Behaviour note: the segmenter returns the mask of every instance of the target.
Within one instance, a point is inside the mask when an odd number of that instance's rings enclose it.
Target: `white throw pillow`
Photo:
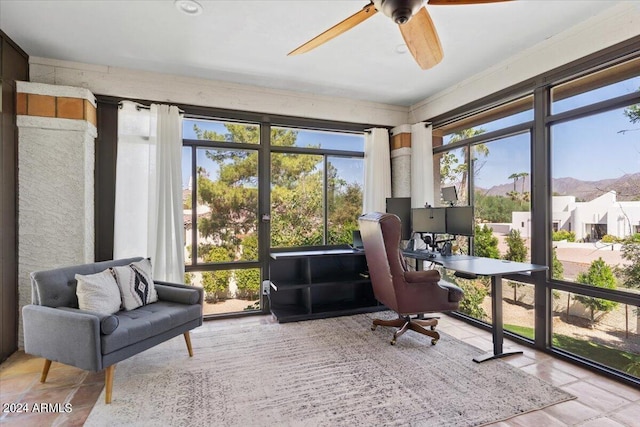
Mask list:
[[[82,310],[93,311],[102,314],[109,315],[115,313],[120,310],[121,304],[121,296],[119,288],[114,277],[109,269],[92,275],[84,275],[76,274],[77,286],[76,291],[79,307]]]
[[[156,302],[158,299],[153,280],[151,263],[149,259],[144,259],[140,261],[132,263],[127,266],[112,267],[113,274],[119,287],[124,309],[128,311],[150,303]]]

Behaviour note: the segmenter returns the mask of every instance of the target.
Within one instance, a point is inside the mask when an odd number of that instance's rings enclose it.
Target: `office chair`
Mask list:
[[[394,214],[374,212],[363,215],[359,218],[359,225],[375,298],[384,305],[398,314],[398,319],[390,320],[374,319],[371,329],[375,330],[379,325],[397,327],[390,344],[395,345],[397,338],[409,329],[432,338],[431,343],[435,345],[440,337],[435,330],[438,320],[434,318],[422,320],[410,317],[418,314],[456,310],[464,292],[457,286],[440,281],[440,273],[436,270],[409,271],[400,249],[401,225],[400,219]]]

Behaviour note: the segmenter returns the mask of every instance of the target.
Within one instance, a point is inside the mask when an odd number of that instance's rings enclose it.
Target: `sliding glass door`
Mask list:
[[[205,292],[204,315],[226,314],[247,311],[260,310],[261,267],[260,263],[259,212],[260,126],[252,123],[237,123],[209,120],[186,119],[184,130],[185,139],[183,151],[183,196],[185,219],[185,255],[186,273],[185,282],[203,288]]]

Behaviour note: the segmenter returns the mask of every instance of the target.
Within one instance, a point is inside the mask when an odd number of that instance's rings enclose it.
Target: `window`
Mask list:
[[[533,95],[502,104],[507,107],[501,113],[492,95],[484,108],[479,101],[471,105],[468,111],[434,118],[434,153],[436,181],[444,185],[455,185],[468,193],[468,203],[474,205],[477,224],[470,251],[477,255],[515,259],[519,253],[525,261],[549,265],[548,274],[515,281],[513,277],[505,278],[503,301],[505,330],[534,341],[534,345],[589,362],[636,384],[640,384],[640,268],[640,127],[640,50],[630,44],[625,48],[626,57],[616,48],[598,55],[599,66],[593,56],[539,76],[513,88],[512,96],[526,92],[528,86]],[[473,320],[487,321],[487,295],[489,288],[479,280],[465,282],[451,277],[466,293],[459,310]],[[543,284],[549,293],[537,292]]]
[[[481,134],[491,132],[533,120],[533,96],[530,95],[481,112],[477,112],[470,116],[439,127],[438,129],[434,131],[434,135],[441,136],[443,145],[455,143]]]
[[[362,212],[362,202],[364,179],[364,137],[362,133],[350,133],[322,131],[279,127],[273,127],[271,131],[272,138],[271,169],[271,247],[287,247],[351,243],[353,230],[357,229],[357,218]]]
[[[269,248],[343,244],[350,243],[362,208],[364,145],[364,132],[348,132],[273,126],[267,123],[225,119],[191,117],[184,120],[183,135],[183,199],[185,234],[186,283],[205,288],[205,314],[210,315],[260,310],[261,286],[265,267],[268,263],[264,256]],[[266,129],[270,130],[267,142],[260,139]],[[270,236],[260,232],[269,223]],[[263,192],[269,192],[268,198],[260,197]],[[270,220],[263,218],[268,212]]]
[[[183,202],[186,234],[185,245],[186,283],[202,287],[205,292],[204,315],[260,309],[260,289],[261,279],[260,268],[255,268],[259,260],[258,215],[258,149],[260,128],[258,124],[196,119],[184,121],[183,133],[185,140],[183,150]]]
[[[603,286],[605,283],[588,283],[586,274],[591,266],[602,259],[612,275],[609,288],[636,292],[640,290],[635,284],[625,280],[616,272],[619,266],[628,264],[630,260],[624,258],[623,247],[630,244],[640,219],[640,168],[640,140],[638,132],[624,131],[634,126],[628,116],[632,106],[594,113],[584,117],[580,116],[551,126],[552,190],[552,212],[554,223],[558,223],[558,229],[552,235],[558,256],[564,267],[563,279],[587,285]]]
[[[552,101],[552,113],[557,114],[588,105],[638,91],[640,87],[640,57],[612,67],[606,68],[598,72],[592,73],[577,79],[571,80],[566,83],[553,87],[551,91]]]
[[[474,239],[456,237],[456,246],[460,252],[493,258],[504,258],[516,261],[529,261],[531,250],[530,244],[531,228],[530,208],[531,182],[531,134],[528,129],[514,134],[509,129],[512,123],[522,124],[522,117],[532,118],[531,109],[511,116],[512,108],[501,111],[507,117],[491,122],[493,135],[483,141],[484,127],[465,127],[469,123],[475,123],[486,119],[486,113],[465,118],[460,125],[455,123],[448,125],[444,129],[464,129],[460,132],[451,134],[450,144],[456,144],[452,149],[445,145],[435,149],[434,160],[439,176],[440,188],[455,185],[459,197],[458,205],[473,205],[476,225]],[[528,338],[534,336],[533,287],[507,279],[504,287],[505,327],[515,333],[522,334]],[[490,279],[485,277],[472,280],[459,279],[445,271],[446,279],[455,283],[465,291],[465,297],[460,306],[460,312],[475,319],[486,322],[491,322]],[[469,135],[474,136],[474,143],[460,146]],[[526,97],[526,103],[521,101],[520,107],[530,108],[531,97]],[[433,134],[443,133],[442,128],[437,128]]]

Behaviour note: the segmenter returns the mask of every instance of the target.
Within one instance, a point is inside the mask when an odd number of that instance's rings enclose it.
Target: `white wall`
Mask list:
[[[408,115],[407,107],[333,97],[315,95],[297,92],[269,89],[253,86],[112,67],[79,63],[35,57],[30,57],[30,80],[34,82],[73,86],[85,88],[97,95],[107,95],[135,99],[142,99],[161,102],[230,109],[271,114],[340,121],[345,121],[383,126],[395,126],[407,123]]]
[[[481,98],[555,68],[636,36],[640,35],[640,9],[639,2],[623,2],[588,20],[558,35],[551,37],[543,42],[456,85],[411,106],[409,113],[409,123],[427,120],[473,101]]]
[[[30,303],[32,298],[30,276],[31,272],[66,266],[94,262],[94,152],[96,129],[94,125],[84,120],[17,115],[18,141],[18,238],[19,242],[18,257],[18,288],[20,313],[23,306]],[[17,92],[62,97],[69,97],[89,100],[93,104],[93,95],[87,90],[58,86],[42,85],[17,81]],[[22,318],[20,314],[18,347],[23,348]]]

